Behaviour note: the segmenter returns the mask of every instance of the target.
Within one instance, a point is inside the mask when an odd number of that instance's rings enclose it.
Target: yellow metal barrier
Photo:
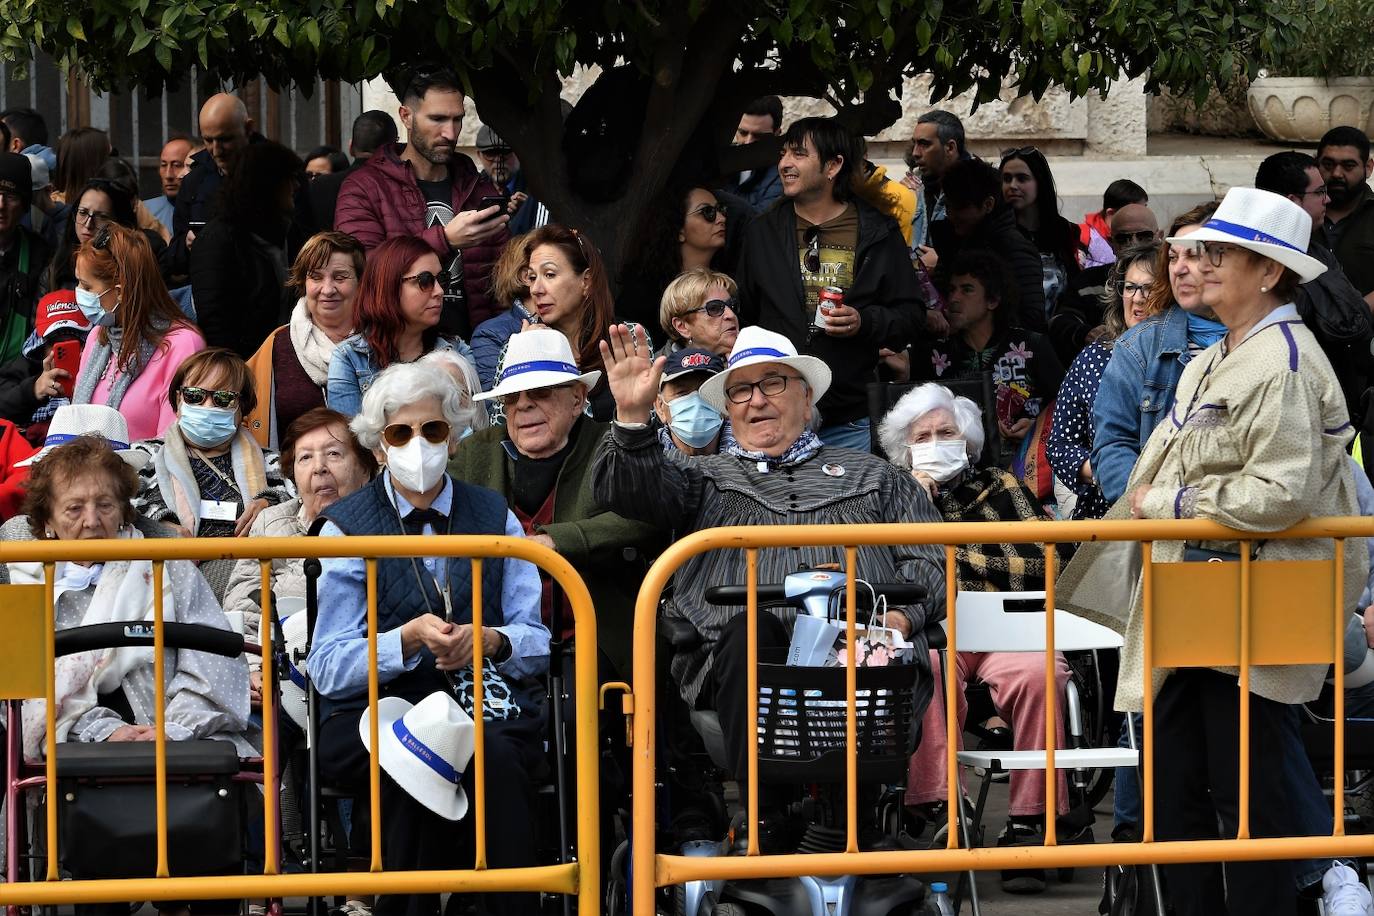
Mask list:
[[[1346,538],[1374,536],[1374,518],[1321,518],[1262,539],[1331,539],[1335,556],[1329,561],[1251,561],[1248,550],[1256,537],[1203,520],[889,524],[883,525],[733,527],[700,531],[672,545],[651,568],[638,597],[634,628],[632,896],[636,916],[653,916],[655,888],[699,880],[942,872],[1374,855],[1374,836],[1344,836],[1344,725],[1342,639],[1345,623],[1342,570]],[[1043,543],[1047,567],[1046,607],[1055,607],[1056,544],[1092,541],[1140,541],[1142,553],[1146,672],[1158,667],[1233,666],[1240,668],[1241,701],[1240,822],[1236,839],[1154,842],[1152,755],[1143,754],[1144,835],[1141,843],[1057,846],[1054,818],[1046,818],[1044,846],[959,849],[955,716],[946,716],[949,830],[948,848],[917,851],[858,852],[855,670],[854,661],[856,550],[860,546],[935,545],[945,550],[947,650],[957,652],[956,546],[987,543]],[[850,656],[847,677],[847,852],[759,856],[757,792],[748,792],[748,848],[744,856],[709,857],[660,854],[655,850],[656,626],[660,598],[672,575],[690,558],[712,550],[745,550],[747,581],[749,722],[758,722],[756,628],[759,549],[843,545],[846,565],[846,626]],[[1251,665],[1335,663],[1334,826],[1333,836],[1254,839],[1248,835],[1249,784],[1248,689]],[[1242,541],[1240,563],[1152,563],[1154,541]],[[1056,703],[1046,704],[1046,810],[1055,810]],[[1054,613],[1046,613],[1046,690],[1054,695]],[[1330,612],[1303,619],[1304,635],[1291,625],[1293,606],[1329,607]],[[758,743],[749,741],[748,784],[757,786]],[[1145,703],[1145,747],[1153,746],[1153,704]],[[945,665],[945,696],[956,695],[955,665]]]
[[[50,843],[45,882],[0,883],[0,907],[158,899],[216,899],[226,896],[225,877],[168,877],[167,832],[164,641],[162,590],[163,564],[169,560],[251,559],[261,562],[264,620],[271,616],[270,560],[297,558],[364,558],[367,567],[369,680],[368,686],[372,749],[378,748],[377,597],[377,559],[414,557],[417,551],[415,537],[376,537],[50,541],[0,541],[0,563],[35,562],[44,564],[44,586],[10,586],[18,604],[6,607],[6,651],[0,653],[0,697],[19,699],[41,693],[47,698],[46,784],[57,786],[53,663],[55,563],[152,560],[154,574],[157,876],[110,880],[59,881],[57,843]],[[599,783],[597,765],[597,651],[594,612],[585,583],[562,556],[527,539],[498,536],[431,536],[424,538],[423,555],[472,559],[473,575],[474,704],[482,704],[481,628],[483,624],[481,565],[484,559],[521,559],[535,564],[559,582],[571,605],[578,637],[574,650],[577,817],[578,861],[550,866],[491,869],[486,864],[485,828],[487,817],[483,718],[475,717],[473,810],[476,850],[474,869],[382,872],[380,770],[376,753],[370,754],[371,820],[371,872],[277,875],[277,766],[274,740],[264,740],[264,819],[267,853],[263,875],[233,875],[232,896],[248,898],[356,894],[543,892],[578,896],[578,913],[599,913]],[[271,683],[273,659],[271,627],[262,627],[263,683]],[[263,703],[263,735],[276,735],[274,703]],[[58,837],[56,804],[46,806],[47,836]],[[14,651],[22,632],[37,638],[23,651]],[[34,641],[45,646],[35,660]]]

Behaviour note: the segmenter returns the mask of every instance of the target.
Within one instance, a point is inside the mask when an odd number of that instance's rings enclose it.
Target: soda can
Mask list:
[[[827,325],[825,310],[844,305],[844,292],[842,288],[832,286],[822,287],[818,294],[818,306],[813,321],[814,326],[824,329]]]

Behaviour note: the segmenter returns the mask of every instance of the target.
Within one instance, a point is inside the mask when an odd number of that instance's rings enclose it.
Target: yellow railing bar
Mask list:
[[[44,562],[44,581],[45,605],[48,610],[45,616],[45,653],[49,675],[46,679],[45,696],[46,704],[45,771],[46,784],[55,794],[58,783],[57,778],[55,671],[55,632],[56,628],[55,611],[55,561]],[[54,793],[46,806],[46,836],[49,849],[58,849],[58,823],[56,798]],[[50,854],[47,858],[46,880],[52,882],[59,881],[58,856]],[[11,779],[15,774],[8,774]]]
[[[486,815],[485,718],[482,714],[484,691],[482,632],[483,623],[482,598],[482,558],[474,557],[471,561],[472,593],[472,627],[474,691],[473,695],[474,721],[474,820],[475,842],[474,867],[477,871],[487,869],[486,830]]]
[[[747,578],[747,678],[746,682],[748,718],[746,729],[750,736],[747,768],[748,786],[748,817],[747,856],[759,855],[758,788],[758,762],[757,629],[758,602],[757,595],[757,550],[746,550]],[[774,696],[772,706],[776,710],[778,698]]]
[[[1333,787],[1333,836],[1344,836],[1344,811],[1345,711],[1344,636],[1346,624],[1346,612],[1344,608],[1344,572],[1345,540],[1335,537],[1333,559],[1333,599],[1335,618],[1333,658],[1334,662],[1334,700],[1333,719],[1334,726]]]
[[[1044,608],[1046,637],[1045,656],[1045,697],[1049,699],[1045,706],[1046,785],[1044,823],[1044,846],[1053,846],[1057,844],[1057,786],[1058,774],[1055,761],[1057,742],[1057,666],[1055,656],[1055,590],[1057,571],[1057,552],[1054,544],[1045,544],[1043,548],[1046,568]]]
[[[946,648],[943,667],[947,781],[948,849],[958,849],[961,830],[962,810],[960,802],[960,779],[957,759],[958,747],[957,702],[958,690],[956,673],[957,577],[956,547],[949,545],[945,549],[946,609]]]
[[[847,664],[846,669],[846,769],[847,829],[846,852],[858,853],[857,795],[858,744],[857,739],[857,663],[856,640],[856,547],[845,546]],[[870,716],[874,714],[873,704],[869,705]]]
[[[380,691],[378,665],[378,652],[377,559],[369,557],[365,562],[368,605],[367,610],[369,746],[373,751],[369,754],[370,826],[371,855],[370,872],[382,873],[381,820],[378,705]]]
[[[264,875],[274,875],[278,873],[279,858],[277,772],[277,734],[275,694],[269,688],[274,682],[274,662],[272,650],[273,620],[273,596],[271,586],[271,561],[260,561],[260,604],[259,635],[262,668],[263,768]]]
[[[156,876],[162,879],[169,876],[167,837],[167,790],[165,718],[166,703],[164,609],[163,583],[165,571],[163,561],[152,561],[152,584],[154,595],[154,689],[156,825]]]
[[[1237,839],[1249,839],[1250,761],[1250,682],[1251,632],[1253,628],[1251,600],[1251,544],[1243,540],[1240,544],[1240,633],[1239,638],[1240,660],[1239,687],[1239,761]]]
[[[1141,839],[1143,843],[1154,843],[1154,721],[1153,702],[1144,702],[1142,706],[1143,724],[1140,741],[1135,743],[1142,758],[1140,785],[1142,801],[1142,822]],[[1143,658],[1143,689],[1146,695],[1152,695],[1153,685],[1154,596],[1153,591],[1153,542],[1147,540],[1141,544],[1142,558]],[[1126,715],[1125,728],[1133,729],[1129,711]]]

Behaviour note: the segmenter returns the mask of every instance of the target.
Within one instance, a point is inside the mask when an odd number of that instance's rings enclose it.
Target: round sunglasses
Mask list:
[[[430,292],[437,282],[442,288],[447,289],[451,283],[452,275],[447,271],[442,271],[436,274],[430,271],[422,271],[414,275],[401,277],[402,282],[413,281],[422,292]]]
[[[417,429],[408,424],[394,423],[385,427],[382,432],[382,438],[387,445],[397,448],[403,447],[409,443],[417,433],[431,444],[447,443],[451,434],[450,424],[442,418],[424,422]]]
[[[177,389],[181,399],[186,405],[199,406],[204,404],[208,398],[214,406],[224,409],[233,408],[238,402],[240,396],[238,392],[230,390],[216,390],[187,386]]]
[[[727,213],[727,208],[725,204],[721,203],[715,204],[704,204],[690,211],[689,215],[696,214],[701,216],[706,222],[714,224],[718,217],[724,217]]]

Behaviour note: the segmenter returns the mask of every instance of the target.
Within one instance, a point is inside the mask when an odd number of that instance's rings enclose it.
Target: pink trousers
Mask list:
[[[1041,652],[956,653],[957,704],[959,748],[963,749],[962,734],[968,709],[963,686],[973,677],[987,685],[999,714],[1010,722],[1015,750],[1041,750],[1045,748],[1045,655]],[[944,679],[937,652],[931,651],[931,661],[936,681],[936,693],[924,716],[921,742],[910,761],[906,803],[913,805],[946,800],[947,796]],[[1045,786],[1043,770],[1013,770],[1010,774],[1010,815],[1020,817],[1044,814]],[[1056,653],[1057,747],[1064,747],[1063,691],[1070,672],[1062,654]],[[1058,813],[1067,813],[1067,785],[1063,770],[1059,770],[1057,790]]]

